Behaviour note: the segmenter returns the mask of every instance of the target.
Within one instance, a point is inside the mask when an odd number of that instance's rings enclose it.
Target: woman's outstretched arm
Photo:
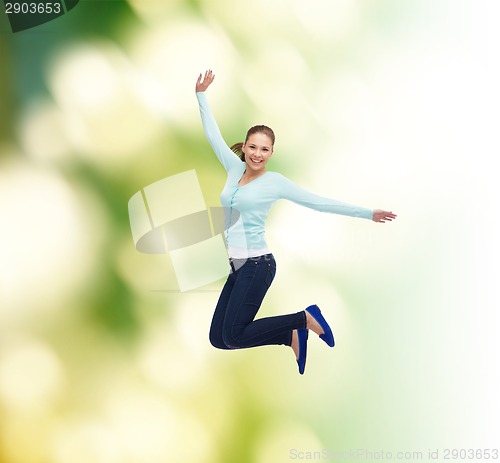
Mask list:
[[[301,205],[321,212],[327,212],[354,217],[370,219],[376,222],[382,222],[391,221],[396,218],[396,214],[379,209],[374,210],[347,203],[330,198],[320,196],[305,190],[298,186],[287,178],[279,174],[280,189],[282,197]]]
[[[215,153],[227,172],[236,166],[240,168],[242,162],[238,156],[230,149],[224,140],[216,122],[212,114],[206,97],[205,92],[214,80],[215,76],[210,70],[206,72],[203,78],[201,72],[196,83],[196,95],[198,100],[201,117],[206,137]]]

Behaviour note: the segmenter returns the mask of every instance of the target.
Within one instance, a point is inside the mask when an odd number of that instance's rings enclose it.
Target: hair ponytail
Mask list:
[[[243,162],[245,161],[245,156],[242,150],[242,148],[244,144],[243,142],[239,142],[237,143],[232,145],[230,148],[234,153],[238,155]]]

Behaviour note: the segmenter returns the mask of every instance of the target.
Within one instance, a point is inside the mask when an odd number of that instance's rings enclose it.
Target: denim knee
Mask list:
[[[236,349],[240,348],[238,340],[233,336],[229,333],[227,333],[223,332],[222,336],[224,344],[225,344],[227,349]]]
[[[216,336],[214,333],[210,332],[209,336],[209,340],[212,346],[218,349],[222,349],[226,350],[230,348],[221,340],[220,336]]]

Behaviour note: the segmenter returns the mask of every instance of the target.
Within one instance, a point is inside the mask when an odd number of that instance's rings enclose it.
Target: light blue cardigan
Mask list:
[[[314,194],[302,189],[284,176],[275,172],[267,171],[261,176],[242,186],[237,186],[246,168],[246,164],[231,150],[224,140],[212,114],[204,92],[199,92],[195,94],[198,100],[202,122],[206,136],[215,153],[227,172],[227,180],[220,197],[221,203],[225,210],[225,222],[226,240],[229,256],[235,258],[256,257],[270,252],[265,239],[265,223],[271,206],[279,199],[287,199],[303,206],[319,211],[369,219],[373,218],[373,210],[349,204]]]

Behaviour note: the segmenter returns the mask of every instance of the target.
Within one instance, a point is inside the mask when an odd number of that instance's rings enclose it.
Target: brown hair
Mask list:
[[[275,139],[275,135],[272,129],[267,126],[263,125],[257,125],[250,128],[246,134],[245,143],[247,142],[248,138],[252,135],[256,133],[261,133],[267,136],[271,139],[272,145],[274,147]],[[240,157],[243,162],[245,161],[245,156],[242,150],[244,144],[243,142],[239,142],[232,145],[230,149],[234,152]]]

